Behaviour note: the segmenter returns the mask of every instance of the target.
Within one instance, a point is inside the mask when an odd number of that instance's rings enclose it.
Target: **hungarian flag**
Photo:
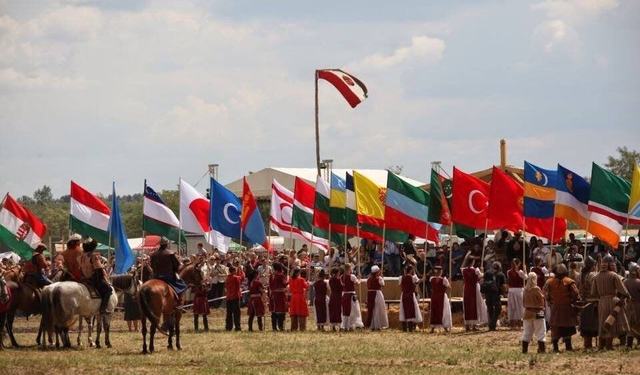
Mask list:
[[[609,217],[621,223],[625,223],[627,220],[631,188],[631,183],[625,179],[621,178],[594,163],[592,164],[591,185],[588,207],[589,211],[598,213]],[[640,224],[640,217],[629,215],[629,224]]]
[[[446,194],[444,192],[443,184],[446,180],[446,178],[442,176],[433,169],[431,170],[430,185],[429,210],[428,213],[428,221],[445,225],[452,225],[451,218],[451,214]]]
[[[86,237],[92,237],[98,242],[105,244],[109,242],[108,230],[111,212],[108,206],[102,200],[73,181],[71,181],[70,216],[70,230]]]
[[[244,239],[254,244],[258,244],[269,250],[270,250],[270,244],[267,238],[263,221],[255,199],[245,177],[243,179],[243,194],[242,199],[241,226]]]
[[[311,233],[302,231],[297,228],[292,226],[292,220],[294,200],[294,193],[284,187],[274,179],[272,183],[271,208],[270,215],[270,225],[272,229],[281,236],[287,238],[291,237],[296,240],[300,240],[312,243],[316,246],[326,251],[328,248],[328,240],[318,237],[311,238]]]
[[[523,212],[524,190],[520,185],[501,170],[493,166],[488,211],[487,217],[493,226],[507,229],[515,232],[523,229]]]
[[[145,179],[144,190],[143,217],[143,223],[142,227],[143,231],[147,233],[166,237],[175,242],[179,241],[181,233],[179,220],[177,217],[166,204],[158,193],[157,193],[148,185]],[[184,242],[184,233],[182,239]]]
[[[366,85],[358,79],[350,74],[338,69],[334,69],[330,70],[317,70],[317,78],[326,80],[330,83],[340,92],[350,105],[353,109],[354,108],[368,97],[368,91]]]
[[[488,211],[490,191],[491,189],[490,184],[463,172],[454,167],[453,176],[453,191],[452,206],[453,222],[477,229],[485,229]],[[491,224],[489,224],[489,229],[493,229]]]
[[[0,211],[0,241],[18,254],[23,259],[30,260],[33,252],[42,241],[46,233],[47,229],[46,225],[42,222],[31,212],[25,208],[7,194],[2,208]]]
[[[393,173],[388,172],[386,195],[385,219],[386,229],[398,230],[413,234],[418,237],[425,238],[437,243],[439,239],[438,235],[439,229],[429,225],[428,220],[429,207],[428,204],[430,196],[427,192],[404,181]]]
[[[202,234],[208,243],[215,247],[222,253],[226,253],[230,242],[230,237],[225,236],[210,226],[210,202],[199,192],[193,187],[184,181],[180,180],[179,192],[180,206],[180,219],[181,229],[191,233]]]

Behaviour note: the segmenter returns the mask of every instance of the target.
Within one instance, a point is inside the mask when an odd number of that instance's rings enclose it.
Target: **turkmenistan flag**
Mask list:
[[[631,184],[630,182],[616,175],[593,163],[592,165],[591,184],[588,206],[588,211],[599,213],[615,220],[621,223],[627,222],[628,209],[630,200]],[[633,224],[640,224],[640,217],[629,217],[629,222]]]
[[[454,231],[453,232],[455,235],[461,238],[471,238],[475,237],[475,229],[459,224],[452,223]],[[445,179],[442,183],[443,191],[445,196],[447,200],[448,207],[452,207],[452,195],[453,181],[450,179]]]
[[[428,221],[435,223],[439,223],[445,225],[450,225],[452,224],[450,211],[447,197],[444,193],[443,184],[447,179],[433,169],[431,170],[430,185],[430,193],[429,202]]]
[[[10,248],[20,256],[27,260],[31,259],[32,253],[41,242],[46,233],[47,227],[32,213],[17,202],[7,193],[2,209],[0,211],[0,241]]]
[[[162,199],[151,187],[147,185],[145,179],[143,211],[143,223],[142,228],[145,233],[155,235],[164,236],[177,243],[185,243],[184,234],[180,229],[180,223],[177,217],[166,204]],[[179,238],[182,232],[182,239]]]
[[[110,209],[102,200],[71,180],[70,220],[70,230],[86,237],[88,236],[93,238],[98,242],[105,244],[109,243],[109,237],[107,231],[109,227],[110,215]]]

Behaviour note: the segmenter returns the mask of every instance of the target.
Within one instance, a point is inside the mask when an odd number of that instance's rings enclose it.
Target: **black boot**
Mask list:
[[[634,339],[633,337],[627,336],[626,345],[628,348],[632,348],[633,347],[633,343]]]
[[[271,316],[272,331],[276,331],[278,330],[277,325],[277,317],[275,313],[272,313]]]
[[[409,332],[414,332],[415,330],[415,323],[413,322],[409,322],[409,324],[408,328]]]
[[[284,331],[285,315],[285,313],[279,313],[278,316],[278,325],[279,331]]]
[[[111,294],[106,294],[102,296],[102,298],[100,308],[100,314],[105,315],[107,314],[107,309],[109,301]]]
[[[402,327],[402,331],[405,332],[407,332],[407,322],[401,322]]]
[[[203,315],[203,323],[204,329],[207,333],[209,330],[209,328],[207,315]]]
[[[258,327],[259,331],[263,331],[264,329],[263,325],[263,321],[262,317],[257,317]]]
[[[194,313],[194,330],[197,331],[199,330],[199,322],[198,315],[195,315]]]
[[[541,354],[546,352],[546,346],[544,341],[538,341],[538,353],[542,353]]]
[[[553,339],[552,342],[553,348],[553,352],[555,353],[559,353],[559,346],[558,348],[559,339]]]
[[[569,337],[564,339],[566,351],[573,351],[572,342],[572,341],[571,337]]]
[[[248,319],[248,330],[249,332],[253,332],[253,325],[254,315],[250,315]]]
[[[527,354],[528,352],[529,342],[525,341],[522,341],[522,354]]]

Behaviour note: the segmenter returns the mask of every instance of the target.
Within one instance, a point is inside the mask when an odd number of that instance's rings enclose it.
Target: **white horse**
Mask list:
[[[100,338],[103,327],[105,331],[105,346],[111,347],[109,334],[111,319],[118,302],[117,291],[136,295],[141,283],[130,275],[113,276],[111,279],[114,286],[106,308],[107,314],[101,316],[100,311],[101,299],[92,297],[87,287],[83,284],[71,281],[55,283],[45,287],[42,292],[43,314],[49,324],[55,328],[57,334],[59,334],[62,340],[63,347],[70,348],[69,328],[73,326],[78,316],[80,317],[78,332],[77,345],[81,345],[82,323],[84,319],[88,324],[88,343],[90,347],[101,347]],[[95,344],[92,339],[93,317],[98,317],[97,334]],[[59,347],[58,337],[56,337],[56,347]]]

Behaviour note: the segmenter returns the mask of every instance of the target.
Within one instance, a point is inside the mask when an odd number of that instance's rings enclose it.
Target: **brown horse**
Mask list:
[[[17,265],[15,265],[11,267],[6,269],[4,273],[4,277],[7,282],[13,281],[14,282],[19,282],[19,280],[21,272],[21,266]]]
[[[29,315],[37,315],[41,314],[41,298],[40,296],[41,290],[37,288],[34,284],[23,280],[22,282],[7,282],[7,286],[10,288],[12,297],[7,313],[6,320],[6,329],[12,345],[14,347],[19,347],[13,332],[13,325],[17,309]],[[39,344],[43,331],[43,327],[41,322],[36,342]],[[53,330],[49,332],[49,342],[52,343],[53,339]]]
[[[178,297],[173,288],[162,280],[152,279],[143,284],[140,290],[139,301],[141,315],[143,343],[143,354],[154,353],[154,339],[156,330],[163,334],[168,336],[168,349],[173,350],[172,338],[175,333],[176,349],[181,350],[180,339],[180,322],[182,313],[179,307],[184,301],[184,293],[178,301]],[[209,268],[207,262],[201,262],[196,264],[190,264],[180,269],[179,275],[185,282],[188,286],[201,285],[206,281],[209,273]],[[150,343],[147,351],[147,342],[146,338],[147,332],[146,320],[149,319],[150,325]],[[163,318],[163,323],[161,327],[159,320],[161,315]]]
[[[4,335],[4,329],[6,321],[7,311],[10,303],[11,297],[10,290],[7,286],[7,283],[4,276],[5,272],[0,270],[0,350],[4,349],[3,337]]]

